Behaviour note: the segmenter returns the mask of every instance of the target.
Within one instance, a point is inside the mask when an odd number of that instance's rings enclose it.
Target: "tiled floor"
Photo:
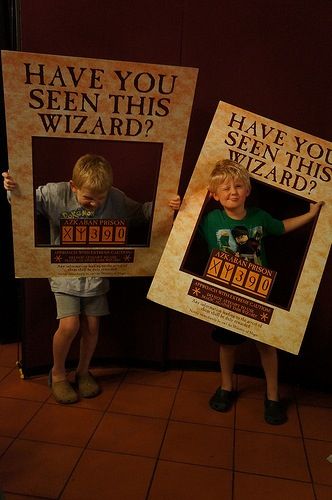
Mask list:
[[[0,346],[0,483],[6,500],[30,499],[95,500],[275,500],[332,500],[332,464],[326,458],[332,454],[332,395],[314,393],[289,387],[281,387],[282,396],[289,401],[289,420],[286,425],[276,427],[265,424],[262,416],[263,380],[237,375],[236,380],[241,395],[231,413],[219,414],[208,407],[208,400],[218,384],[218,373],[178,371],[161,372],[112,368],[95,369],[94,373],[99,377],[103,390],[99,397],[67,407],[56,404],[50,395],[45,376],[22,380],[15,366],[17,349],[15,343]]]

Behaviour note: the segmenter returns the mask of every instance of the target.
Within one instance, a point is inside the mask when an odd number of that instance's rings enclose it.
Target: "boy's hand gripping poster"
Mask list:
[[[331,201],[332,157],[332,144],[321,139],[221,101],[218,106],[193,174],[148,294],[149,299],[191,316],[287,351],[298,354],[331,245],[332,223]],[[286,234],[267,236],[265,247],[268,265],[261,265],[258,241],[263,235],[259,226],[249,235],[243,227],[236,227],[237,232],[220,228],[217,235],[218,247],[209,252],[200,237],[205,218],[214,210],[218,213],[223,209],[208,189],[211,171],[220,160],[232,160],[242,165],[250,173],[251,191],[246,201],[247,215],[251,207],[259,207],[280,221],[302,221],[295,228]],[[301,214],[316,213],[308,222]],[[240,245],[246,245],[245,257],[241,252]]]
[[[86,276],[152,276],[156,268],[173,223],[174,212],[168,203],[176,196],[189,123],[198,70],[192,68],[19,52],[1,51],[4,90],[9,168],[9,173],[16,183],[16,188],[10,192],[12,211],[15,267],[15,277]],[[82,185],[73,180],[73,169],[77,162],[86,160],[86,156],[102,158],[102,163],[111,165],[112,177],[111,189],[94,192],[93,188],[95,179],[82,179]]]

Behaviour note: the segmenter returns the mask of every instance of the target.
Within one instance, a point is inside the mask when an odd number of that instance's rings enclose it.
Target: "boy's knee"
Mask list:
[[[81,333],[83,337],[87,337],[94,338],[98,336],[99,332],[100,331],[96,328],[92,327],[93,328],[89,327],[91,328],[82,329],[82,331]]]
[[[64,318],[60,319],[59,325],[59,329],[60,333],[69,337],[75,337],[77,334],[79,330],[80,326],[80,322],[78,317],[72,317],[68,318]]]
[[[277,353],[277,349],[273,346],[260,342],[257,341],[255,344],[260,354],[261,353],[271,355],[276,355]]]

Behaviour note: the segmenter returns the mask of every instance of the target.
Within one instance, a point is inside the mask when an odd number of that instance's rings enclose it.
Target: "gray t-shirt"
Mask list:
[[[60,219],[63,218],[77,217],[80,210],[84,211],[77,201],[76,196],[71,189],[69,182],[60,182],[58,183],[49,183],[43,186],[38,187],[36,191],[36,205],[37,213],[43,215],[48,219],[50,224],[51,240],[52,245],[59,245],[60,225]],[[133,200],[127,196],[119,189],[112,187],[104,204],[93,213],[84,216],[95,218],[123,218],[132,224],[139,224],[147,220],[151,217],[152,203],[148,202],[142,204]],[[109,283],[108,278],[96,277],[80,277],[76,278],[54,277],[49,279],[52,291],[85,297],[100,295],[106,293],[109,288]]]

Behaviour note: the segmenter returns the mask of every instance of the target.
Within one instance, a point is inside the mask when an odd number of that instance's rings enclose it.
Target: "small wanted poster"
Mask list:
[[[12,210],[15,268],[15,277],[84,276],[150,276],[154,273],[173,223],[173,212],[167,204],[177,192],[198,70],[194,68],[143,63],[105,60],[33,53],[1,51],[9,163],[10,173],[19,186],[12,194]],[[49,226],[37,216],[35,192],[38,186],[71,180],[73,166],[78,158],[88,153],[103,156],[110,162],[114,175],[114,186],[139,203],[151,202],[152,209],[147,224],[130,232],[126,221],[116,217],[97,222],[82,212],[76,216],[61,220],[61,241],[55,247],[48,238]]]
[[[173,309],[218,326],[224,327],[248,337],[296,354],[299,350],[319,285],[331,244],[332,224],[331,200],[332,158],[332,144],[324,140],[227,103],[220,101],[177,217],[148,294],[149,299]],[[247,202],[258,206],[281,220],[307,212],[311,203],[325,202],[315,219],[305,226],[290,233],[272,238],[267,244],[269,267],[264,267],[249,259],[241,259],[234,253],[227,252],[222,245],[208,256],[204,255],[199,245],[197,235],[200,222],[212,204],[207,188],[209,176],[216,163],[224,158],[240,162],[249,172],[252,184],[252,192]],[[255,235],[246,235],[254,249]],[[220,234],[220,240],[229,239],[229,234]]]

